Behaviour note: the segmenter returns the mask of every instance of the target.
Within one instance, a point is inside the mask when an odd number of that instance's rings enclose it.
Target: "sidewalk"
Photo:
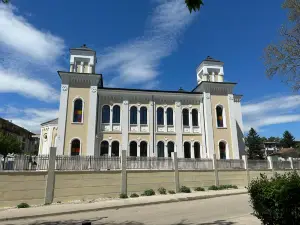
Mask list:
[[[141,206],[155,204],[175,202],[193,200],[211,198],[232,195],[244,194],[247,193],[247,189],[236,189],[232,190],[208,191],[202,192],[186,193],[182,193],[171,195],[141,196],[143,197],[123,199],[109,200],[98,202],[92,203],[72,204],[50,205],[38,207],[29,208],[21,209],[8,209],[0,212],[0,221],[15,220],[20,219],[33,218],[66,214],[83,212],[104,210],[109,209],[115,209],[128,207]]]

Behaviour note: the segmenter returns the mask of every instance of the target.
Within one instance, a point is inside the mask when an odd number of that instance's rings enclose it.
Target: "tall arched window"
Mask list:
[[[173,125],[173,109],[172,108],[168,108],[167,111],[167,125]]]
[[[147,157],[147,142],[143,141],[140,143],[140,157]]]
[[[157,156],[160,157],[164,157],[164,143],[161,141],[159,141],[157,145]]]
[[[157,109],[157,125],[164,125],[164,109],[160,107]]]
[[[168,157],[171,157],[172,156],[172,152],[174,152],[174,143],[171,141],[169,141],[167,145],[168,149]]]
[[[110,107],[108,105],[104,105],[102,108],[102,123],[110,123]]]
[[[137,154],[137,143],[135,141],[131,141],[130,144],[130,156],[135,156],[136,158]]]
[[[130,124],[134,124],[133,125],[137,124],[137,107],[133,106],[130,108]]]
[[[217,123],[217,127],[224,127],[224,123],[223,112],[223,108],[222,106],[218,106],[216,107]]]
[[[143,106],[143,107],[140,108],[140,124],[147,124],[147,108]]]
[[[187,109],[183,109],[182,113],[183,119],[183,125],[185,126],[189,126],[189,110]]]
[[[194,157],[197,158],[201,158],[200,149],[200,144],[197,142],[195,142],[194,145]]]
[[[113,108],[113,121],[111,122],[116,123],[120,123],[120,106],[119,105],[115,105]]]
[[[74,139],[73,141],[72,139],[71,146],[71,156],[78,156],[80,153],[80,147],[81,149],[80,140],[78,139]]]
[[[100,151],[100,156],[108,156],[109,149],[109,145],[108,141],[103,141],[101,142]]]
[[[83,122],[83,103],[81,99],[76,99],[74,102],[74,107],[73,118],[73,122],[79,123]]]
[[[198,110],[197,109],[193,109],[192,112],[192,126],[199,126],[198,117]]]
[[[191,158],[191,146],[189,142],[185,142],[184,145],[184,158]]]
[[[113,141],[112,143],[111,156],[119,156],[119,142],[117,141]]]
[[[220,155],[220,159],[226,159],[226,142],[225,144],[222,140],[220,143],[219,141],[219,149]]]

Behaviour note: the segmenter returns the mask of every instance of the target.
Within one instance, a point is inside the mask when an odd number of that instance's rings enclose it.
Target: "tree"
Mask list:
[[[188,8],[190,12],[190,14],[193,10],[196,11],[200,10],[200,7],[205,4],[203,2],[202,0],[185,0],[186,5]]]
[[[299,71],[300,65],[300,0],[285,0],[282,7],[289,10],[288,17],[289,25],[283,25],[280,31],[280,41],[276,44],[271,44],[265,48],[263,57],[266,68],[266,73],[267,77],[271,78],[276,75],[282,76],[282,81],[291,86],[293,90],[297,91],[300,87],[300,75]]]
[[[263,159],[263,153],[261,150],[262,141],[260,137],[257,133],[253,128],[251,128],[246,138],[246,145],[248,148],[248,158],[251,159]]]
[[[17,139],[16,137],[9,135],[4,135],[4,134],[0,132],[0,154],[5,156],[9,153],[21,153],[21,144]]]
[[[280,143],[281,141],[282,140],[278,137],[274,137],[272,136],[268,138],[268,142],[273,142]]]
[[[288,131],[285,131],[283,134],[283,138],[281,139],[281,143],[284,148],[290,148],[295,146],[295,139],[293,135]]]

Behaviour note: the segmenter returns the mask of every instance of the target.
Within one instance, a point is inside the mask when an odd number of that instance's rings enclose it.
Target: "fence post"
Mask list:
[[[293,159],[294,158],[290,157],[287,159],[290,161],[291,165],[291,169],[294,170],[294,166]]]
[[[174,167],[174,173],[175,185],[175,189],[176,193],[179,193],[180,189],[180,182],[179,178],[178,163],[177,152],[172,152],[171,154],[173,159]]]
[[[268,169],[272,169],[273,177],[275,174],[275,170],[273,162],[273,157],[271,156],[267,156],[268,162],[269,162],[269,166],[270,168]]]
[[[126,150],[122,150],[121,159],[121,183],[122,181],[121,186],[121,194],[127,194],[127,170],[126,172],[127,166],[127,154]]]
[[[217,162],[216,155],[214,152],[213,157],[213,166],[215,177],[215,185],[218,186],[219,186],[219,180],[218,171],[218,167]]]
[[[250,183],[250,176],[249,171],[248,160],[247,155],[243,155],[242,158],[244,162],[244,167],[246,171],[247,184],[249,185]]]
[[[55,167],[56,151],[56,147],[50,147],[49,164],[47,178],[46,182],[45,199],[44,203],[47,204],[51,204],[53,201],[54,196],[55,180]]]

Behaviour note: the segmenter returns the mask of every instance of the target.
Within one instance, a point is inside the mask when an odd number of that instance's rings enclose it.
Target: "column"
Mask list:
[[[154,153],[155,149],[154,151],[155,141],[155,134],[154,129],[156,129],[155,126],[154,120],[155,122],[154,115],[154,111],[155,103],[152,101],[150,101],[149,114],[148,112],[149,116],[148,114],[149,118],[149,122],[148,123],[150,134],[149,149],[149,157],[154,156]]]
[[[138,141],[137,146],[137,157],[140,157],[140,141]]]
[[[165,106],[164,109],[164,131],[167,132],[168,132],[167,125],[167,106]]]
[[[140,106],[138,106],[137,113],[137,122],[138,132],[142,131],[141,130],[140,125]]]
[[[183,152],[182,148],[183,144],[182,139],[182,117],[181,102],[177,101],[179,102],[175,102],[175,123],[176,141],[176,146],[175,150],[177,153],[178,158],[183,158]]]
[[[195,159],[193,158],[195,158],[194,146],[194,142],[191,142],[191,158]]]
[[[233,159],[238,159],[240,158],[239,153],[239,147],[237,137],[237,132],[235,115],[234,106],[234,98],[233,94],[228,94],[228,102],[229,114],[230,132],[231,130],[232,151]]]
[[[74,63],[71,63],[70,66],[70,72],[74,72]]]
[[[212,120],[213,120],[211,108],[211,102],[210,93],[205,93],[204,91],[203,95],[204,95],[203,101],[204,115],[205,133],[207,154],[208,154],[208,158],[212,158],[214,153],[215,153],[214,147],[213,130]]]
[[[113,106],[110,106],[110,131],[113,131]]]
[[[129,120],[129,109],[128,100],[124,100],[122,105],[121,108],[122,108],[121,113],[121,118],[122,124],[121,122],[122,139],[121,149],[122,151],[125,150],[127,154],[128,148],[128,138]]]
[[[193,133],[192,116],[192,106],[190,106],[189,109],[189,121],[190,133]]]
[[[64,151],[65,133],[66,126],[67,112],[68,101],[69,85],[67,84],[62,84],[61,86],[60,105],[59,109],[58,132],[57,154],[58,155],[63,155]]]
[[[206,140],[205,124],[204,117],[203,98],[202,97],[200,104],[200,109],[199,114],[200,112],[200,132],[202,135],[202,142],[201,149],[202,153],[201,157],[203,158],[207,158],[208,154],[207,156]]]
[[[111,155],[112,149],[112,144],[110,140],[109,144],[108,155],[110,158],[112,154]]]
[[[168,149],[167,142],[165,142],[164,145],[165,145],[164,148],[164,157],[167,158],[168,156]]]
[[[87,155],[89,155],[91,156],[95,154],[95,141],[96,133],[97,109],[97,103],[98,99],[97,90],[97,86],[91,86],[89,96],[90,94],[89,101],[89,107],[88,124],[88,128],[87,147]]]
[[[84,62],[83,61],[79,64],[81,65],[80,68],[80,73],[83,73],[84,71]]]

